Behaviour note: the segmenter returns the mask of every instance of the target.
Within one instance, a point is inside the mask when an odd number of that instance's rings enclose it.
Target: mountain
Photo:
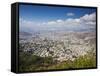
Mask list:
[[[32,34],[28,32],[21,31],[19,34],[19,35],[26,36],[31,36]]]

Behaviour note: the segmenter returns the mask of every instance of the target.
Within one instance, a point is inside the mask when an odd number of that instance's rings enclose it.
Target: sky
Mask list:
[[[27,5],[20,5],[19,8],[19,19],[20,31],[32,32],[37,31],[95,31],[96,23],[96,9],[94,8],[85,8],[69,7],[61,7],[47,6]]]

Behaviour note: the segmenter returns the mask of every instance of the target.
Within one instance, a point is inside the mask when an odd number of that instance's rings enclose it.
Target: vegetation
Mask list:
[[[69,60],[61,62],[55,61],[54,61],[52,57],[43,57],[37,56],[27,52],[20,52],[19,57],[20,57],[19,60],[19,71],[23,72],[24,70],[24,72],[27,71],[33,71],[46,70],[61,69],[68,69],[83,68],[89,68],[96,67],[96,58],[95,53],[91,52],[88,52],[86,55],[82,56],[81,56],[77,58],[73,61]]]

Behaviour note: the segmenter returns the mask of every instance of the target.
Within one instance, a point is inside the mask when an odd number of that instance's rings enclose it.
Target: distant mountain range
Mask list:
[[[31,36],[32,34],[28,32],[21,31],[19,34],[22,36]]]

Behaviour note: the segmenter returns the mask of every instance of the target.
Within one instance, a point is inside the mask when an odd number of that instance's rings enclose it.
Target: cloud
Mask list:
[[[51,21],[47,22],[47,25],[55,25],[57,23],[54,21]]]
[[[96,23],[96,13],[94,12],[95,13],[87,14],[86,14],[79,18],[68,18],[65,20],[60,19],[56,20],[54,20],[46,22],[38,23],[40,22],[37,23],[33,21],[23,20],[25,19],[20,19],[20,27],[21,25],[23,29],[23,27],[27,29],[28,28],[31,30],[41,30],[39,29],[44,30],[53,30],[51,29],[56,30],[61,30],[65,29],[70,30],[68,29],[72,30],[76,30],[75,29],[79,30],[80,28],[80,30],[83,29],[87,29],[88,30],[92,28],[95,29]]]
[[[21,21],[19,22],[21,26],[28,27],[34,24],[34,22],[32,21],[26,20],[22,18],[18,19]]]
[[[81,17],[80,19],[84,21],[88,21],[86,22],[91,21],[95,21],[96,19],[96,13],[95,12],[91,14],[87,14]]]
[[[63,20],[59,19],[56,21],[59,23],[63,23]]]
[[[68,25],[71,26],[76,26],[80,25],[80,19],[75,18],[77,19],[70,18],[68,19],[66,19],[65,23],[68,27]]]
[[[76,14],[70,12],[70,13],[65,14],[68,16],[74,16]]]
[[[95,26],[96,24],[96,13],[95,12],[91,14],[85,14],[84,16],[80,17],[80,19],[81,23],[92,26]]]
[[[20,18],[19,21],[19,25],[20,31],[33,32],[31,31],[40,30],[38,29],[42,27],[41,24],[33,21],[22,19],[24,18]]]

